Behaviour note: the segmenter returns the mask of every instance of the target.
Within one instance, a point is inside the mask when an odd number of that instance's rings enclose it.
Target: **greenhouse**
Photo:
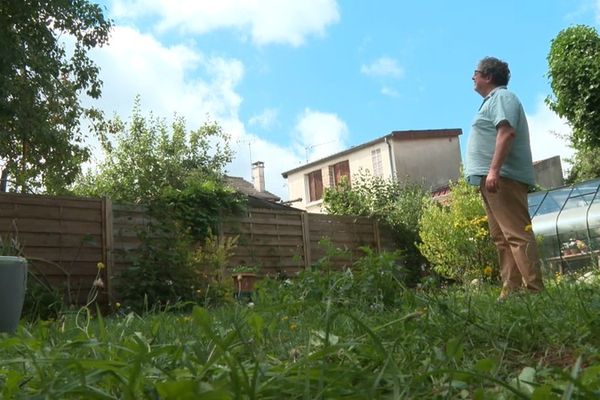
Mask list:
[[[588,265],[592,262],[598,265],[598,256],[600,252],[600,184],[600,178],[550,190],[531,193],[528,198],[529,211],[532,218],[532,229],[540,239],[540,253],[545,266],[557,269],[562,272],[564,268],[573,269],[584,265]]]

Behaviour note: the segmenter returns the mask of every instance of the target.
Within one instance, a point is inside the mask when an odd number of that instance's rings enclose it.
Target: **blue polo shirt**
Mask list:
[[[500,176],[512,179],[533,186],[535,185],[535,177],[532,160],[528,125],[523,107],[516,95],[508,90],[504,85],[496,88],[486,96],[473,121],[466,152],[465,176],[469,182],[477,184],[481,177],[488,174],[495,148],[497,132],[496,126],[506,119],[515,130],[515,135],[509,152],[500,170]]]

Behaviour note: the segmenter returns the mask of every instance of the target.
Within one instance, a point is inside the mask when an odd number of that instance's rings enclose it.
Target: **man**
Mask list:
[[[467,147],[465,175],[470,183],[478,185],[484,201],[491,236],[499,254],[500,272],[503,285],[499,300],[504,300],[512,293],[524,287],[530,292],[538,292],[543,289],[543,285],[537,245],[531,227],[531,221],[528,211],[527,195],[529,187],[535,185],[535,179],[532,161],[528,126],[524,110],[517,96],[506,88],[510,78],[510,71],[507,63],[492,57],[486,57],[480,61],[473,75],[474,88],[484,99],[474,119]]]

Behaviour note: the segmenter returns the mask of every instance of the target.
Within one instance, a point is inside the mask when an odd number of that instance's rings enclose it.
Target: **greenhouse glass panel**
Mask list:
[[[548,192],[534,192],[529,195],[528,200],[529,213],[532,216],[536,215],[541,204],[544,200],[544,199],[547,195]]]
[[[600,251],[600,195],[599,191],[600,179],[595,179],[567,187],[563,187],[543,192],[535,192],[528,196],[529,209],[532,220],[532,228],[536,235],[541,237],[540,246],[540,255],[547,265],[559,266],[561,271],[565,268],[577,268],[583,265],[589,265]]]
[[[564,210],[583,207],[587,208],[591,203],[594,198],[595,193],[592,193],[588,194],[579,196],[571,197],[566,201],[564,206],[563,209]]]

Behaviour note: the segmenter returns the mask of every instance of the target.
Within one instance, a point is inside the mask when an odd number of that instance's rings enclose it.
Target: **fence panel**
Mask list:
[[[302,221],[302,216],[301,212],[264,209],[250,209],[244,217],[232,219],[223,224],[220,234],[224,236],[238,236],[238,244],[229,263],[231,267],[242,265],[255,266],[260,267],[261,274],[273,276],[280,274],[289,276],[294,274],[305,266]]]
[[[125,269],[129,268],[140,245],[139,232],[148,229],[150,218],[144,206],[115,204],[105,199],[60,197],[0,193],[0,235],[5,241],[15,234],[23,247],[31,269],[51,284],[65,289],[66,297],[74,303],[84,304],[97,272],[97,263],[101,261],[108,267],[101,272],[106,288],[100,294],[99,300],[105,304],[118,299],[118,277]],[[319,243],[326,237],[333,248],[347,250],[348,255],[331,257],[332,267],[337,269],[349,266],[361,255],[360,246],[369,246],[378,250],[395,248],[391,234],[366,217],[337,216],[271,209],[249,209],[245,216],[228,219],[220,226],[219,238],[238,236],[237,244],[229,261],[230,268],[240,265],[260,266],[260,274],[274,276],[280,274],[291,276],[315,263],[327,254],[327,249]]]
[[[342,216],[335,216],[324,214],[308,214],[310,257],[311,263],[315,263],[323,257],[330,255],[329,260],[333,268],[338,269],[350,267],[354,261],[363,255],[360,249],[363,245],[376,249],[380,249],[380,243],[378,239],[377,225],[370,219],[366,217]],[[340,253],[336,250],[342,250],[340,255],[334,255]],[[333,255],[327,253],[333,251]]]
[[[37,272],[37,277],[64,289],[66,300],[78,304],[85,303],[97,272],[97,262],[106,262],[104,244],[103,199],[72,198],[34,195],[2,193],[0,197],[0,234],[4,242],[14,237],[23,248],[23,255],[28,259],[29,267],[32,271]],[[102,278],[106,284],[108,278],[104,270]],[[105,291],[99,301],[107,301]]]

